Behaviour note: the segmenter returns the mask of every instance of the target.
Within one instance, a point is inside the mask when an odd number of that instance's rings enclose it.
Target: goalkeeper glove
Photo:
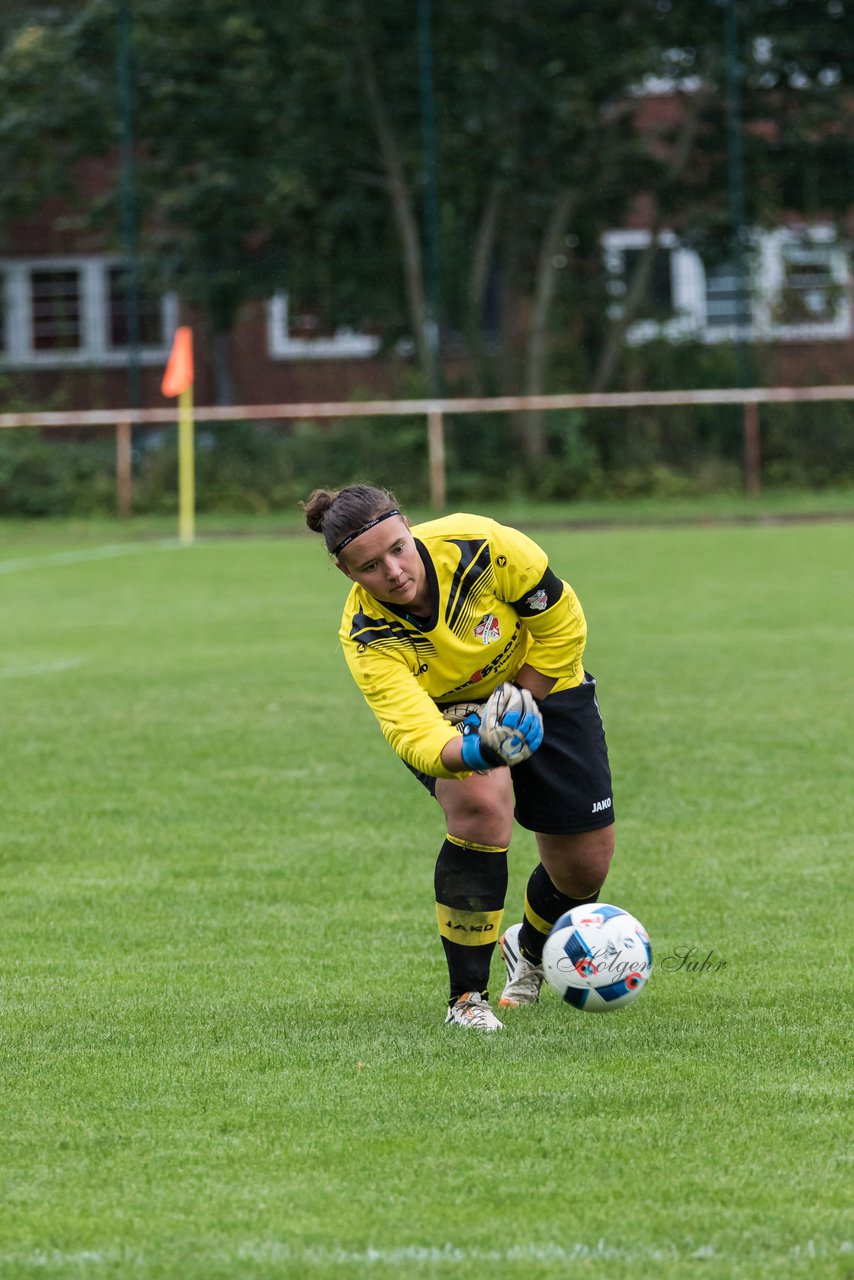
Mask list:
[[[543,737],[542,717],[531,692],[506,682],[493,692],[483,708],[482,720],[475,714],[468,715],[463,722],[462,762],[468,770],[481,772],[502,766],[512,766],[528,758],[541,744]]]

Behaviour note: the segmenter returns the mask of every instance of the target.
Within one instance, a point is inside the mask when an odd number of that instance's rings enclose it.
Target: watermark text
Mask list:
[[[707,973],[716,974],[722,972],[727,964],[726,960],[717,957],[713,949],[703,952],[695,945],[683,944],[673,948],[672,952],[663,958],[658,965],[661,971],[668,973]]]

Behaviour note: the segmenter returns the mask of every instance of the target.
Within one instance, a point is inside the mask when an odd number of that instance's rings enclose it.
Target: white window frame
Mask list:
[[[68,255],[40,257],[0,259],[0,272],[5,282],[5,347],[0,350],[0,369],[49,369],[83,367],[126,367],[129,348],[113,348],[109,342],[109,269],[124,265],[122,257],[107,255],[89,256]],[[76,271],[80,282],[80,346],[73,349],[36,349],[32,343],[32,274],[38,271]],[[143,365],[157,365],[168,357],[171,339],[178,322],[178,299],[175,293],[161,295],[160,304],[162,342],[139,346],[139,360]]]
[[[672,341],[678,341],[695,336],[698,325],[691,290],[698,264],[702,274],[702,265],[696,255],[680,246],[676,235],[671,231],[664,230],[657,235],[657,247],[670,251],[671,289],[674,307],[672,318],[662,321],[649,319],[635,320],[626,331],[626,341],[631,345],[638,345],[662,337]],[[625,250],[643,250],[651,244],[651,231],[643,229],[608,231],[602,238],[606,267],[611,277],[608,283],[608,290],[614,300],[608,307],[609,318],[618,318],[620,313],[619,292],[620,275],[624,277]]]
[[[852,335],[852,311],[851,278],[845,245],[840,243],[835,228],[827,223],[799,229],[780,228],[763,235],[760,242],[760,276],[763,286],[757,301],[757,325],[763,336],[783,341],[801,341],[845,339]],[[838,290],[833,318],[829,320],[788,324],[776,323],[773,318],[775,309],[780,300],[785,282],[785,254],[787,248],[807,248],[811,246],[830,249],[829,264],[831,280]]]
[[[706,273],[700,254],[681,245],[673,231],[662,231],[657,238],[659,247],[670,250],[671,283],[674,311],[671,319],[662,321],[645,319],[634,321],[626,331],[626,343],[636,346],[662,337],[671,341],[693,339],[708,344],[733,341],[743,335],[750,341],[808,342],[844,339],[852,336],[852,279],[845,245],[839,242],[835,228],[825,223],[807,228],[779,228],[769,232],[755,232],[751,235],[750,262],[750,324],[742,334],[736,324],[710,327],[707,322]],[[777,324],[773,318],[785,281],[784,261],[786,247],[805,244],[831,245],[830,266],[832,278],[840,293],[831,319],[813,323]],[[624,275],[624,250],[646,248],[651,242],[651,231],[635,229],[606,232],[602,238],[605,266],[610,275],[608,289],[613,300],[607,310],[612,319],[619,316],[620,275]]]
[[[268,352],[271,358],[281,360],[330,359],[366,359],[375,356],[380,349],[381,339],[373,335],[360,333],[348,327],[338,328],[333,336],[310,338],[297,338],[289,335],[289,319],[288,296],[285,291],[277,291],[267,303],[267,334]]]

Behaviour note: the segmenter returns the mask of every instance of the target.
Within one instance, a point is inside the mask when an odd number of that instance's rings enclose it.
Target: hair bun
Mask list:
[[[323,532],[323,519],[337,496],[337,492],[326,489],[315,489],[306,501],[300,504],[303,508],[307,525],[313,531],[319,533]]]

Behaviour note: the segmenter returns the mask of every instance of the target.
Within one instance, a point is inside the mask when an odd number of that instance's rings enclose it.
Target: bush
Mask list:
[[[706,407],[690,410],[677,409],[548,413],[545,417],[547,455],[532,465],[522,460],[511,414],[450,416],[446,424],[448,504],[464,506],[518,497],[557,501],[592,498],[679,497],[743,489],[742,409]],[[421,418],[382,417],[325,424],[226,423],[198,429],[196,445],[197,510],[201,511],[268,512],[290,510],[317,485],[339,486],[364,478],[389,487],[409,506],[425,501],[429,488],[426,422]],[[0,515],[49,516],[112,514],[115,510],[115,445],[112,437],[73,438],[25,429],[0,431]],[[760,415],[764,484],[820,488],[854,483],[854,406],[846,403],[761,406]],[[133,506],[136,513],[175,512],[178,504],[177,439],[173,428],[144,437],[135,458]]]
[[[847,402],[780,404],[760,406],[760,427],[763,461],[763,478],[771,485],[796,486],[819,489],[854,484],[854,404]]]
[[[385,418],[377,420],[355,419],[341,423],[278,425],[259,423],[228,423],[198,430],[195,461],[197,510],[201,512],[222,511],[266,512],[291,508],[317,485],[339,487],[364,477],[395,489],[403,502],[422,501],[427,485],[426,432],[422,421]],[[173,438],[155,437],[142,452],[134,485],[134,510],[140,512],[175,511],[178,503],[178,474],[177,441]]]
[[[115,446],[109,441],[56,440],[56,435],[42,436],[31,428],[0,431],[0,515],[39,517],[46,516],[103,514],[115,511]]]

